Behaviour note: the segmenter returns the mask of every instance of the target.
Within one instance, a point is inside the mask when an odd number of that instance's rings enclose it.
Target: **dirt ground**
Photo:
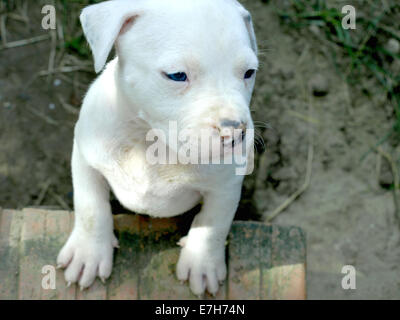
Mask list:
[[[307,277],[309,299],[400,299],[400,235],[393,192],[384,186],[392,183],[390,167],[382,156],[371,150],[372,146],[388,132],[394,123],[392,108],[373,79],[367,78],[351,87],[334,65],[329,53],[330,47],[321,43],[314,31],[301,34],[282,25],[272,6],[256,0],[242,1],[252,13],[261,50],[262,67],[258,74],[252,107],[257,124],[268,123],[271,129],[258,128],[266,144],[266,151],[258,156],[256,173],[246,179],[238,218],[268,220],[277,208],[303,186],[308,172],[312,175],[305,191],[274,219],[273,223],[301,226],[307,233]],[[72,208],[71,196],[70,159],[74,123],[78,117],[75,113],[87,86],[95,74],[85,71],[39,75],[40,71],[47,70],[52,44],[49,40],[17,48],[0,50],[0,206],[7,208],[19,208],[35,205],[54,207]],[[41,15],[37,5],[28,6],[29,24],[11,18],[7,20],[7,41],[13,41],[47,33],[40,26]],[[357,290],[343,290],[341,286],[343,275],[341,271],[344,265],[353,265],[357,272]],[[327,95],[317,98],[310,91],[309,84],[316,79],[327,82]],[[400,155],[397,140],[391,138],[381,147],[396,160]],[[79,59],[66,53],[63,57],[57,56],[56,62],[63,59],[68,67]]]

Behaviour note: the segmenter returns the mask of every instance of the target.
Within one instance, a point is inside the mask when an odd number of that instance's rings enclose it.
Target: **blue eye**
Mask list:
[[[254,75],[255,71],[254,69],[251,69],[247,71],[244,76],[244,79],[248,79],[252,77]]]
[[[166,74],[167,77],[171,80],[179,82],[185,82],[187,79],[187,74],[183,72],[179,72],[171,74]]]

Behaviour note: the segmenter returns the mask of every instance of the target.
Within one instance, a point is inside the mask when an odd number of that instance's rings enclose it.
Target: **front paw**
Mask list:
[[[227,271],[225,261],[224,249],[220,250],[212,249],[214,250],[201,249],[201,250],[185,246],[181,251],[176,271],[178,279],[182,281],[189,280],[191,290],[195,295],[199,296],[203,295],[206,289],[211,294],[215,296],[219,288],[219,283],[225,280]]]
[[[74,230],[66,243],[59,253],[57,260],[57,264],[59,268],[66,268],[64,273],[65,279],[69,286],[72,283],[79,283],[81,290],[88,287],[93,283],[98,275],[103,282],[110,276],[112,270],[113,256],[113,251],[114,247],[118,247],[118,240],[112,235],[109,237],[94,237],[82,232]]]

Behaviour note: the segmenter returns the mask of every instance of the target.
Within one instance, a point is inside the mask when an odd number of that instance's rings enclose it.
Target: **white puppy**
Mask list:
[[[195,218],[188,234],[181,242],[183,246],[177,266],[178,280],[189,280],[192,292],[200,296],[206,289],[213,294],[217,293],[219,282],[226,278],[225,242],[240,199],[243,176],[237,174],[237,164],[159,164],[149,163],[147,152],[150,145],[146,138],[150,129],[159,129],[166,134],[165,144],[169,152],[181,152],[169,142],[173,139],[168,130],[171,122],[175,123],[178,130],[190,129],[192,133],[208,132],[210,139],[222,147],[221,154],[226,155],[240,147],[244,136],[252,138],[253,125],[249,108],[258,63],[256,42],[250,15],[236,0],[112,0],[93,5],[84,9],[80,17],[84,32],[93,52],[96,72],[101,72],[114,44],[117,57],[111,61],[90,88],[84,100],[76,127],[72,157],[72,171],[74,192],[75,224],[71,235],[59,254],[57,264],[65,269],[65,280],[70,283],[78,282],[82,289],[91,286],[97,275],[104,281],[112,272],[113,250],[119,244],[113,233],[113,221],[109,200],[110,187],[125,207],[135,212],[156,217],[169,217],[181,214],[203,201],[202,209]],[[244,156],[248,156],[253,146],[245,146]],[[233,129],[242,130],[238,136]]]

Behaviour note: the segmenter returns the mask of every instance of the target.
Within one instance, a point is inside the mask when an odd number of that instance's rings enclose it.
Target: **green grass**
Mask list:
[[[79,20],[79,15],[82,9],[86,6],[97,3],[102,1],[100,0],[57,0],[57,7],[60,9],[62,22],[65,32],[65,41],[64,45],[66,49],[77,54],[82,58],[90,59],[90,50],[88,46],[85,38],[82,31]]]
[[[385,49],[385,45],[389,38],[394,38],[400,41],[400,3],[394,0],[388,1],[388,7],[384,9],[380,6],[381,2],[372,2],[376,7],[371,7],[371,2],[366,3],[359,1],[360,5],[356,5],[357,19],[357,30],[344,30],[341,25],[343,15],[340,10],[342,5],[337,5],[337,8],[329,8],[325,1],[311,0],[291,0],[289,10],[277,10],[283,22],[294,28],[301,28],[308,27],[314,24],[318,26],[325,39],[335,46],[343,59],[338,60],[337,53],[332,50],[332,56],[338,69],[351,84],[355,84],[360,77],[371,76],[375,77],[377,82],[386,93],[388,101],[392,103],[394,110],[393,115],[395,119],[395,123],[390,133],[385,135],[377,144],[381,144],[394,133],[400,137],[400,75],[393,74],[390,67],[394,60],[400,60],[400,55],[391,53]],[[370,12],[359,12],[368,8]],[[370,14],[373,10],[374,14]]]

